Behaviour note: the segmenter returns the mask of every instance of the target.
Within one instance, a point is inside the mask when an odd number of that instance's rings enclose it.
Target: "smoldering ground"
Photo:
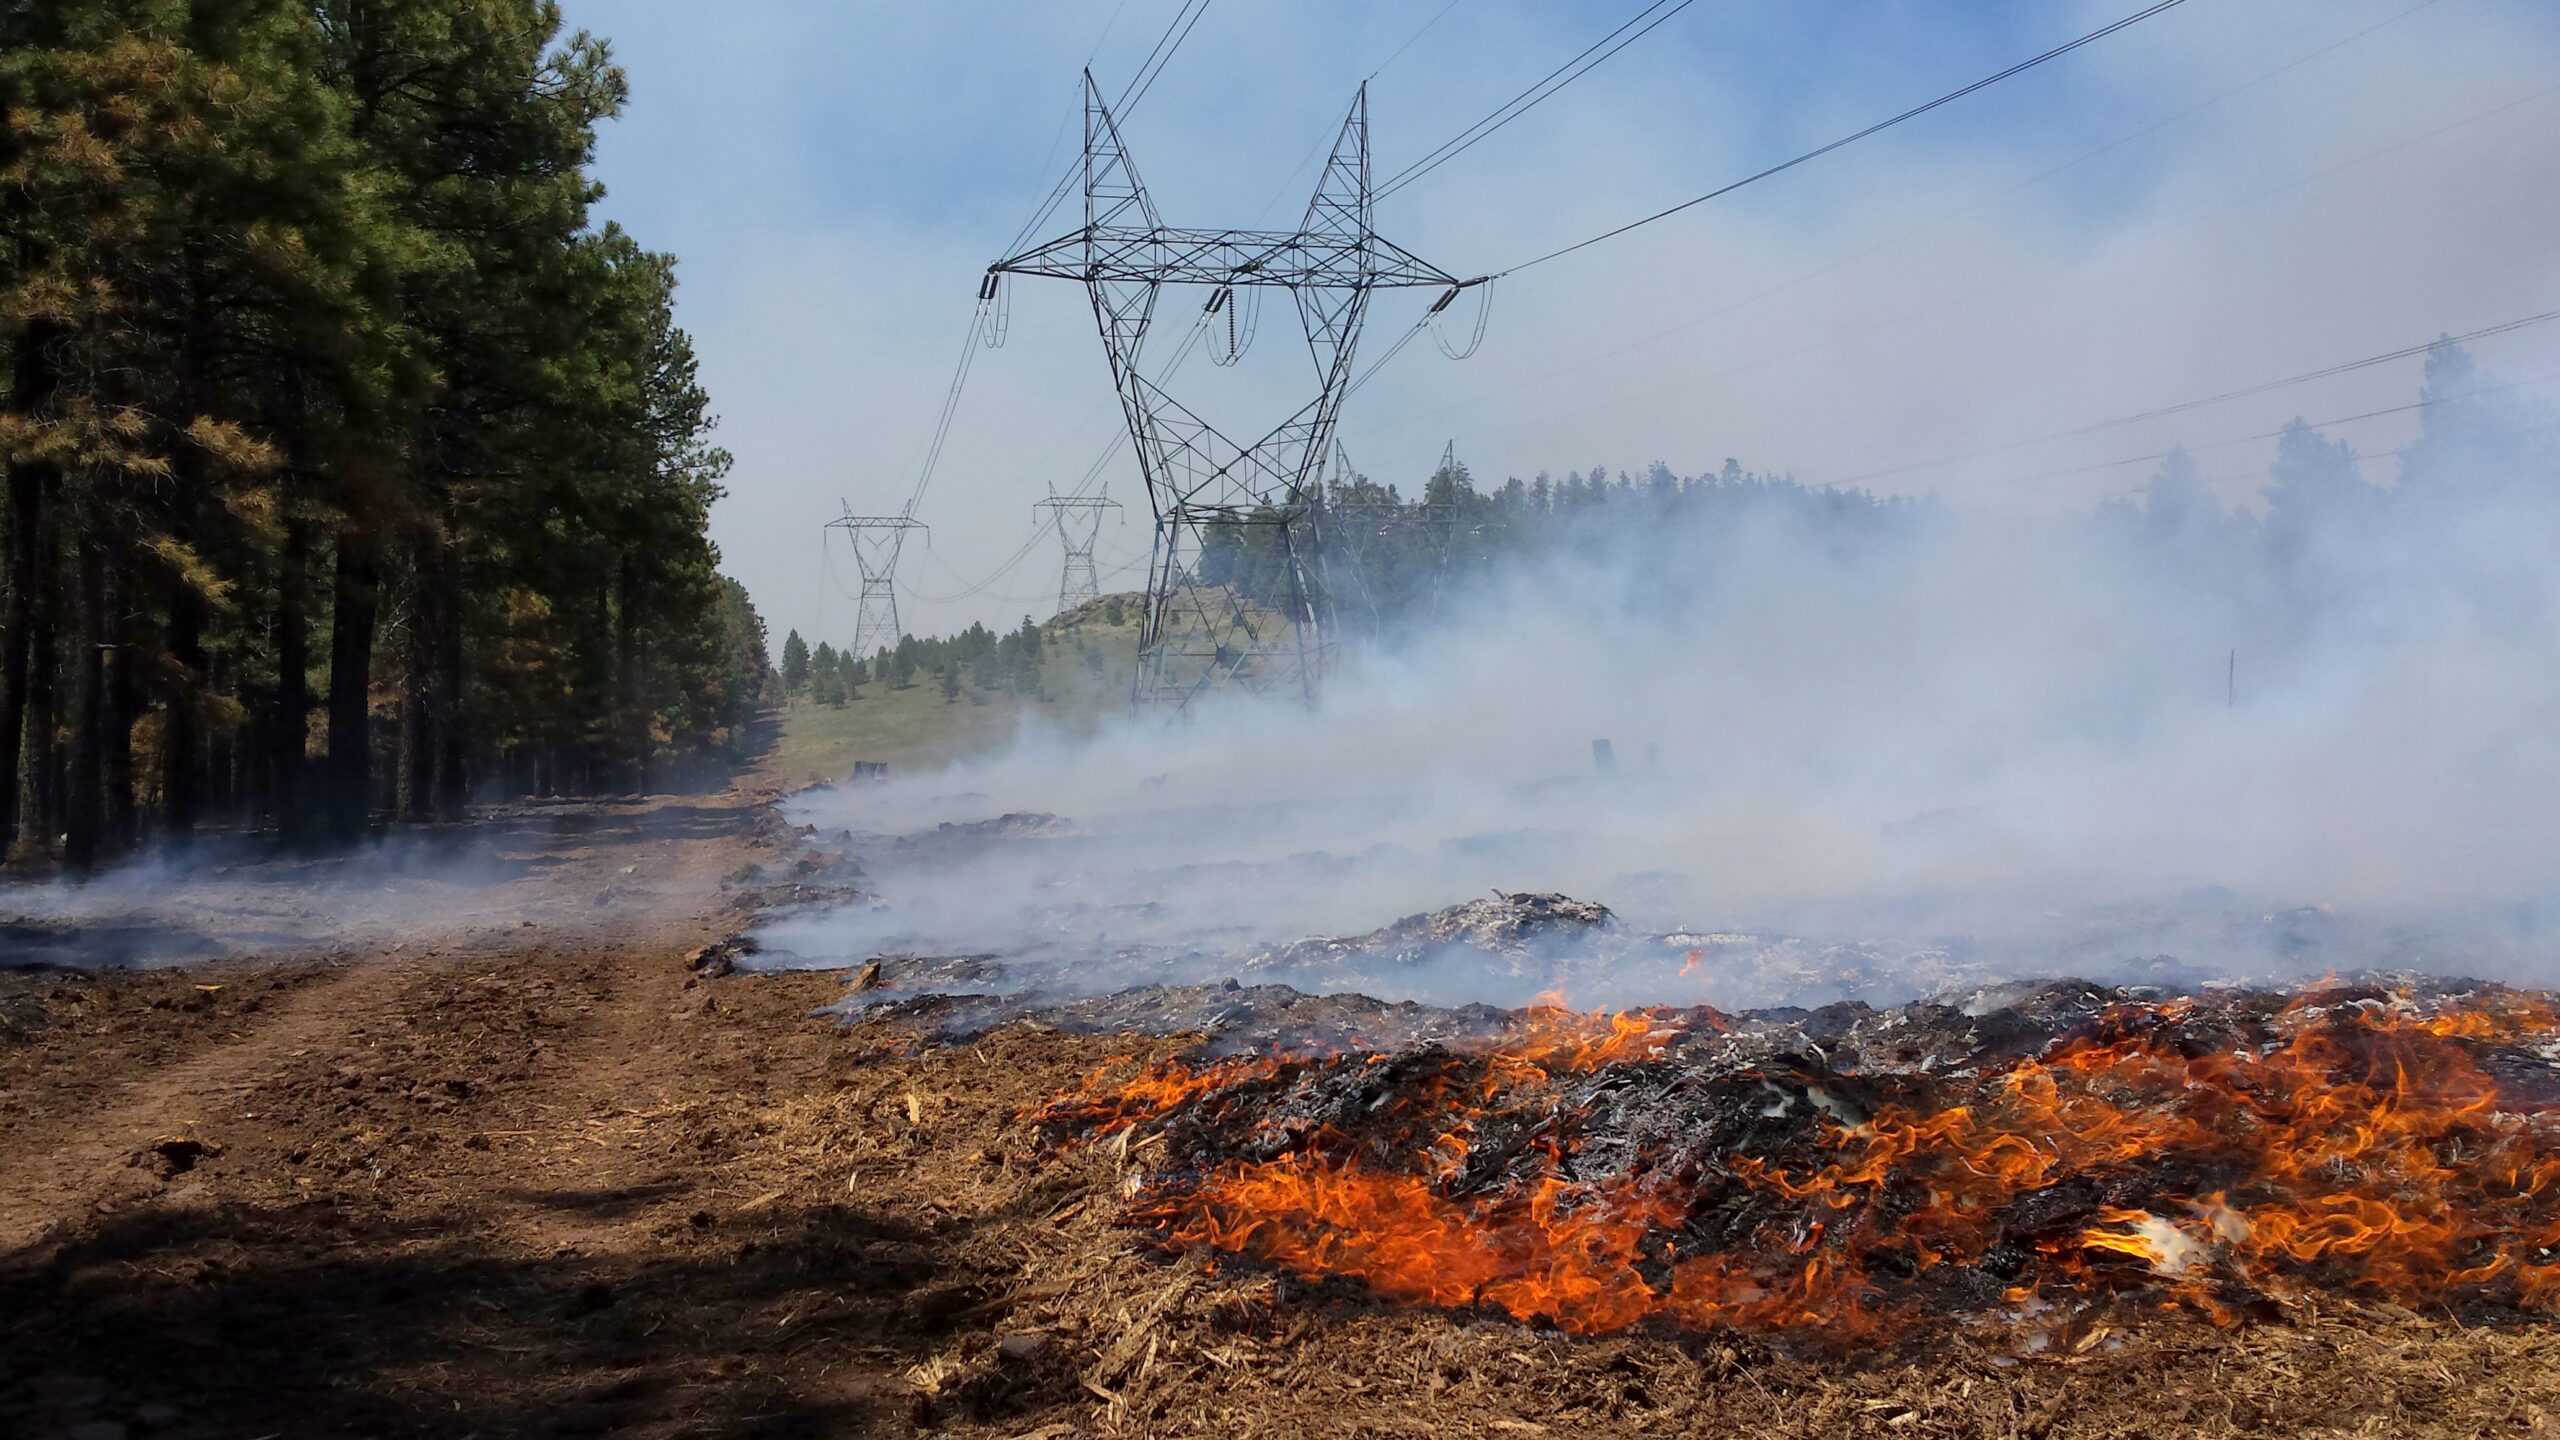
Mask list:
[[[1016,987],[1090,992],[1148,980],[1279,977],[1292,941],[1360,932],[1492,891],[1556,891],[1609,905],[1618,923],[1503,967],[1472,953],[1378,955],[1313,978],[1391,998],[1516,1003],[1560,983],[1574,1003],[1882,1001],[2001,975],[2263,980],[2381,966],[2546,981],[2560,818],[2560,485],[2542,417],[2447,350],[2430,363],[2426,434],[2398,463],[2363,463],[2309,431],[2292,436],[2261,506],[2226,510],[2177,456],[2138,498],[2067,516],[2023,517],[1952,504],[1883,503],[1758,481],[1651,492],[1641,483],[1497,540],[1477,579],[1396,645],[1355,655],[1315,707],[1226,697],[1174,722],[1137,714],[1084,741],[1032,727],[1003,753],[936,773],[810,794],[795,817],[857,833],[877,893],[858,906],[778,922],[763,938],[780,964],[902,953],[994,955]],[[1598,738],[1612,741],[1614,774],[1593,766]]]
[[[449,944],[512,945],[607,936],[629,921],[674,910],[697,910],[714,898],[709,883],[678,860],[681,847],[708,834],[736,832],[735,813],[676,800],[531,802],[483,809],[469,823],[387,835],[347,852],[284,853],[260,835],[206,836],[184,853],[158,851],[79,883],[61,880],[0,886],[0,966],[150,967],[236,957],[363,956]]]

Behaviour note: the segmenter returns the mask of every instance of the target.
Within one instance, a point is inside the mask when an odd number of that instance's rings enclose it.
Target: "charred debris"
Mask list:
[[[2162,961],[2165,984],[2111,985],[2073,979],[1952,985],[1912,1003],[1575,1011],[1558,996],[1518,1008],[1380,1001],[1341,984],[1401,966],[1467,964],[1514,982],[1556,973],[1562,957],[1713,966],[1722,937],[1640,934],[1599,905],[1550,893],[1498,893],[1350,937],[1304,940],[1243,956],[1226,979],[1053,992],[997,955],[874,955],[837,1012],[889,1045],[960,1041],[1002,1025],[1197,1038],[1180,1059],[1109,1065],[1022,1117],[1051,1155],[1107,1144],[1131,1167],[1123,1217],[1145,1250],[1215,1254],[1353,1298],[1494,1313],[1587,1335],[1638,1328],[1751,1331],[1819,1343],[1908,1337],[1934,1320],[2081,1336],[2093,1312],[2180,1310],[2233,1325],[2344,1297],[2493,1321],[2560,1309],[2560,1014],[2544,995],[2491,984],[2376,972],[2299,989],[2203,983]],[[1055,837],[1049,816],[991,821],[1007,837]],[[964,848],[991,837],[949,826],[913,843]]]

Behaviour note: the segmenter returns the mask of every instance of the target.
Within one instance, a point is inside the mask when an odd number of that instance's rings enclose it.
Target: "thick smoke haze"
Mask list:
[[[1622,960],[1519,975],[1381,967],[1360,982],[1381,993],[1512,999],[1559,980],[1577,1002],[1905,992],[1990,973],[2269,975],[2373,964],[2539,975],[2554,835],[2553,533],[2548,462],[2448,450],[2450,406],[2419,408],[2414,359],[2111,426],[2097,423],[2547,311],[2560,202],[2560,24],[2532,0],[2192,4],[1821,161],[1496,285],[1485,346],[1462,364],[1417,341],[1349,400],[1342,436],[1359,465],[1410,495],[1452,437],[1482,483],[1584,467],[1710,469],[1726,456],[1916,500],[1844,528],[1788,501],[1618,526],[1519,556],[1450,598],[1446,625],[1348,663],[1316,712],[1236,701],[1078,738],[1031,729],[1000,757],[802,800],[801,818],[863,834],[872,905],[776,924],[765,938],[785,959],[991,951],[1068,988],[1246,972],[1279,946],[1505,890],[1559,890],[1615,907],[1629,935],[1667,937]],[[1096,2],[988,29],[902,6],[782,7],[746,24],[704,7],[637,5],[610,23],[643,97],[658,74],[710,83],[728,102],[638,118],[605,139],[610,210],[686,255],[686,310],[742,464],[714,529],[780,632],[846,644],[853,605],[821,576],[812,530],[838,503],[889,511],[910,495],[982,272],[1075,147],[1075,57],[1114,87],[1156,38],[1153,24]],[[1504,268],[1824,143],[2121,14],[2105,3],[1923,7],[1886,0],[1827,11],[1701,6],[1378,208],[1380,233],[1463,275]],[[1486,0],[1460,7],[1399,55],[1427,11],[1322,4],[1281,26],[1249,7],[1216,6],[1123,132],[1169,224],[1284,224],[1364,75],[1380,176],[1423,157],[1608,27],[1584,9]],[[927,634],[1046,613],[1056,542],[1031,534],[1033,501],[1096,478],[1127,506],[1101,552],[1134,585],[1146,513],[1079,286],[1017,283],[1007,348],[979,356],[920,517],[935,528],[900,573],[907,628]],[[1308,398],[1304,351],[1284,303],[1234,371],[1189,360],[1168,387],[1236,435],[1255,436]],[[2369,456],[2352,488],[2269,499],[2277,428],[2298,413]],[[2507,406],[2560,378],[2560,324],[2479,342]],[[1064,828],[977,841],[931,828],[1014,812],[1055,813]],[[1206,295],[1171,294],[1148,344],[1149,372],[1177,352]],[[1382,296],[1363,356],[1381,355],[1431,296]],[[2190,482],[2137,495],[2157,453],[2193,444]],[[848,164],[847,135],[894,137]]]
[[[1791,490],[1629,522],[1641,491],[1447,606],[1447,622],[1339,672],[1319,708],[1225,698],[1177,722],[1135,715],[1084,741],[1033,728],[992,759],[804,798],[800,818],[906,842],[867,844],[878,899],[858,911],[783,923],[769,942],[807,959],[979,951],[1040,963],[1032,984],[1088,990],[1144,979],[1256,974],[1256,958],[1305,936],[1355,933],[1494,891],[1558,891],[1611,906],[1658,960],[1705,943],[1706,964],[1565,964],[1523,975],[1380,964],[1356,979],[1384,997],[1515,1001],[1560,980],[1576,1002],[1886,998],[1996,974],[2132,975],[2168,956],[2190,980],[2388,966],[2550,979],[2544,950],[2560,824],[2560,492],[2537,418],[2481,378],[2450,352],[2428,367],[2436,396],[2421,450],[2366,477],[2316,435],[2295,436],[2296,483],[2264,519],[2220,508],[2176,461],[2140,501],[2039,518],[1950,505],[1831,503]],[[975,845],[921,831],[1010,812],[1051,812],[1069,827]],[[1611,740],[1617,771],[1596,773],[1591,742]]]
[[[1462,364],[1417,341],[1350,400],[1343,435],[1358,464],[1411,490],[1452,437],[1483,479],[1663,460],[1687,474],[1737,457],[1826,482],[2046,434],[2530,314],[2552,306],[2551,235],[2560,232],[2560,9],[2542,0],[2231,0],[2179,9],[1813,164],[1497,285],[1484,348]],[[1009,10],[994,26],[952,7],[775,0],[752,8],[572,0],[570,18],[613,37],[638,99],[601,140],[606,213],[683,256],[680,306],[740,465],[712,520],[726,558],[776,629],[846,645],[854,607],[820,577],[816,528],[846,498],[861,512],[893,511],[911,492],[985,268],[1074,149],[1079,61],[1114,89],[1135,71],[1173,9],[1094,0]],[[1378,205],[1380,233],[1461,275],[1499,269],[1799,154],[2135,9],[2098,0],[1953,6],[1860,0],[1826,8],[1695,5],[1573,87]],[[920,635],[1013,624],[1055,592],[1056,540],[981,588],[1033,535],[1034,501],[1078,484],[1121,424],[1081,287],[1019,283],[1007,348],[979,356],[921,518],[934,528],[903,569],[905,622]],[[1287,223],[1313,188],[1312,158],[1359,84],[1440,6],[1312,3],[1287,15],[1221,0],[1127,122],[1127,142],[1168,224]],[[2405,403],[2405,366],[2015,451],[1982,466],[1927,468],[1858,483],[1998,510],[2075,511],[2140,482],[2140,468],[2022,478],[2190,443],[2226,502],[2250,498],[2274,449],[2263,437],[2293,413],[2329,420]],[[1467,0],[1370,83],[1374,157],[1381,178],[1427,155],[1617,24],[1620,11],[1512,0]],[[1270,385],[1236,377],[1264,426],[1307,400],[1303,347],[1284,303],[1263,317]],[[1143,552],[1143,492],[1124,446],[1100,474],[1128,510],[1104,538],[1106,566]],[[2514,380],[2548,374],[2556,356],[2520,333],[2479,348]],[[1381,296],[1363,354],[1374,358],[1434,297]],[[2415,418],[2403,412],[2339,427],[2367,453],[2406,444]],[[1205,294],[1168,296],[1149,360],[1170,356]],[[1226,377],[1194,356],[1172,388],[1187,405],[1217,407]]]

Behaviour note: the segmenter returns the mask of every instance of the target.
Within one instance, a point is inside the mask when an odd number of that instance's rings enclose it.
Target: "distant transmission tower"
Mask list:
[[[885,646],[894,646],[902,635],[894,586],[895,567],[909,531],[928,528],[909,516],[855,516],[847,503],[840,518],[827,522],[826,528],[845,530],[861,574],[861,592],[852,654],[867,660]]]
[[[1453,552],[1460,506],[1452,499],[1432,499],[1433,487],[1426,482],[1423,499],[1408,503],[1389,499],[1342,499],[1358,491],[1358,479],[1343,448],[1336,442],[1333,493],[1324,498],[1320,527],[1325,555],[1325,573],[1335,599],[1335,614],[1341,629],[1375,638],[1383,632],[1394,599],[1382,604],[1378,586],[1380,567],[1418,549],[1425,563],[1422,578],[1426,587],[1417,603],[1408,595],[1406,618],[1435,620]],[[1447,446],[1432,481],[1457,473],[1453,439]],[[1370,493],[1383,497],[1388,492],[1372,489]],[[1419,530],[1419,544],[1410,538]]]
[[[1455,481],[1461,470],[1452,439],[1447,443],[1433,482],[1446,482],[1444,486],[1427,483],[1420,518],[1425,527],[1430,558],[1430,587],[1424,609],[1425,618],[1436,620],[1451,563],[1460,512]],[[1435,499],[1434,488],[1441,492]]]
[[[1088,71],[1085,77],[1084,220],[1082,227],[995,263],[989,273],[1045,276],[1085,282],[1146,483],[1156,528],[1133,699],[1178,709],[1215,683],[1315,697],[1332,639],[1314,532],[1317,482],[1352,375],[1352,361],[1372,290],[1399,287],[1443,287],[1435,313],[1468,284],[1375,235],[1373,228],[1365,86],[1350,107],[1306,213],[1296,231],[1176,229],[1161,222]],[[1281,286],[1296,302],[1317,374],[1318,396],[1250,446],[1231,440],[1141,374],[1138,362],[1161,291],[1167,284],[1211,287],[1207,308],[1235,315],[1238,287]],[[1262,571],[1264,594],[1247,595],[1248,569]]]
[[[1119,509],[1117,502],[1102,497],[1060,496],[1053,494],[1033,507],[1045,513],[1061,539],[1065,553],[1057,613],[1063,615],[1099,597],[1099,583],[1094,554],[1105,509]]]
[[[1355,632],[1374,638],[1384,626],[1372,576],[1373,555],[1387,523],[1383,516],[1396,507],[1386,502],[1351,499],[1360,480],[1341,442],[1334,443],[1334,465],[1331,485],[1321,499],[1317,529],[1334,625],[1338,632]]]

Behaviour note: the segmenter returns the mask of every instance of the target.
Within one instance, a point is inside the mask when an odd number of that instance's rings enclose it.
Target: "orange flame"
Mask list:
[[[1310,1127],[1256,1130],[1258,1159],[1158,1182],[1133,1212],[1168,1241],[1246,1255],[1306,1277],[1348,1276],[1388,1300],[1444,1306],[1484,1305],[1586,1334],[1658,1319],[1682,1325],[1866,1333],[1908,1316],[1922,1303],[1921,1278],[1946,1265],[2015,1276],[2011,1300],[2157,1290],[2223,1319],[2235,1298],[2339,1290],[2414,1304],[2471,1301],[2560,1310],[2560,1124],[2551,1113],[2505,1106],[2475,1047],[2560,1036],[2560,1014],[2541,999],[2494,996],[2425,1013],[2406,999],[2295,1002],[2235,1047],[2193,1055],[2186,1002],[2117,1007],[2084,1033],[1953,1088],[1943,1103],[1887,1104],[1859,1124],[1826,1119],[1795,1165],[1740,1152],[1681,1162],[1662,1155],[1598,1179],[1578,1176],[1572,1125],[1544,1129],[1498,1173],[1462,1189],[1483,1136],[1558,1116],[1564,1091],[1601,1071],[1656,1063],[1694,1032],[1726,1028],[1713,1012],[1642,1011],[1599,1017],[1542,1004],[1502,1041],[1416,1077],[1393,1094],[1406,1150]],[[1112,1086],[1098,1077],[1042,1114],[1043,1124],[1089,1136],[1235,1103],[1250,1086],[1364,1061],[1334,1057],[1159,1066]]]

